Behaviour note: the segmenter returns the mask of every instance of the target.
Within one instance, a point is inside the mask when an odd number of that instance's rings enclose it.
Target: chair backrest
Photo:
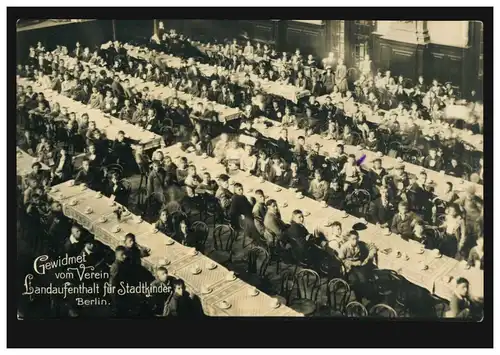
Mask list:
[[[402,159],[406,161],[410,162],[413,164],[420,165],[421,160],[422,156],[422,152],[417,147],[413,147],[404,152]]]
[[[264,238],[265,238],[268,245],[270,246],[274,246],[277,242],[278,237],[277,236],[275,233],[267,228],[265,228],[264,231]]]
[[[391,307],[385,304],[380,303],[382,304],[377,304],[372,307],[369,312],[369,315],[372,317],[393,318],[397,318],[398,316],[396,311]]]
[[[352,144],[356,146],[362,142],[362,138],[360,134],[356,132],[352,132],[353,139]]]
[[[292,296],[292,294],[294,290],[297,285],[295,276],[293,271],[287,270],[281,274],[280,293],[280,295],[286,299],[287,305],[290,301]]]
[[[167,216],[167,225],[169,230],[175,233],[177,233],[180,223],[181,220],[188,220],[188,216],[183,212],[181,211],[174,211]]]
[[[353,301],[349,303],[348,303],[345,308],[345,315],[348,317],[357,318],[364,317],[368,316],[368,312],[365,306],[359,302],[357,301]]]
[[[119,173],[120,175],[120,177],[123,173],[123,168],[120,164],[114,163],[106,166],[108,173],[114,172],[114,171]]]
[[[232,251],[232,247],[237,235],[233,228],[229,225],[223,224],[216,226],[213,232],[214,240],[214,248],[217,250],[228,251]]]
[[[296,277],[298,296],[298,298],[307,299],[314,301],[318,300],[317,299],[320,287],[320,278],[319,274],[315,271],[310,269],[303,269],[297,273]]]
[[[327,285],[327,290],[328,304],[330,308],[334,311],[344,312],[351,293],[350,287],[348,283],[342,279],[336,278],[329,281]]]
[[[396,271],[388,269],[374,269],[373,274],[374,282],[376,290],[379,295],[384,295],[390,292],[395,295],[399,292],[399,288],[402,287],[403,279]]]
[[[209,232],[209,228],[206,223],[205,223],[201,221],[196,221],[191,225],[191,229],[196,233],[197,237],[197,242],[201,245],[205,245],[208,238]]]
[[[357,189],[353,192],[352,197],[353,203],[357,205],[363,206],[367,206],[371,201],[371,197],[370,193],[366,190],[362,189]]]
[[[266,275],[267,269],[269,265],[270,260],[270,256],[269,252],[265,249],[259,246],[255,246],[250,250],[247,255],[248,263],[248,267],[247,271],[250,273],[257,274],[260,278],[264,278]]]
[[[326,275],[329,278],[333,277],[342,279],[347,280],[347,270],[342,260],[335,254],[329,255],[331,254],[326,253],[320,265],[321,270],[322,274]]]

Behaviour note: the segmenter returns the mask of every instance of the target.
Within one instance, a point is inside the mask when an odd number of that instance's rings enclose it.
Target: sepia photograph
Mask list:
[[[492,322],[492,279],[484,275],[492,272],[492,224],[485,234],[484,209],[491,216],[490,201],[485,205],[484,152],[492,175],[492,141],[492,124],[484,123],[484,105],[492,112],[491,89],[484,84],[485,64],[484,41],[491,48],[493,10],[487,23],[471,12],[449,20],[405,19],[401,20],[369,19],[370,10],[361,12],[363,20],[337,18],[332,20],[240,19],[190,18],[159,18],[163,13],[151,11],[150,19],[134,19],[132,10],[126,18],[100,19],[99,8],[86,8],[85,15],[51,19],[19,15],[12,30],[8,71],[10,76],[9,123],[9,170],[16,165],[16,183],[9,184],[9,289],[16,322],[39,320],[151,320],[174,328],[177,321],[208,322],[215,318],[260,318],[279,327],[279,318],[307,328],[301,319],[372,325],[408,321],[440,322],[442,327]]]

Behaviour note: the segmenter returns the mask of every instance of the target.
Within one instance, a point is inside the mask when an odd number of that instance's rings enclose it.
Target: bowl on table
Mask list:
[[[84,184],[81,184],[80,187],[81,191],[85,191],[87,188],[88,187]]]
[[[71,206],[75,206],[77,204],[77,200],[75,199],[71,199],[69,203]]]
[[[75,185],[75,181],[73,180],[69,180],[68,182],[68,186],[72,187],[73,186]]]
[[[191,248],[190,251],[190,255],[194,256],[198,255],[198,251],[194,248]]]
[[[161,259],[160,265],[165,266],[166,266],[170,265],[171,261],[169,259],[165,258],[162,261]]]
[[[442,255],[440,251],[438,250],[440,249],[433,249],[432,251],[432,255],[436,258],[440,258]]]
[[[170,245],[174,244],[175,241],[171,238],[170,237],[166,237],[165,243],[166,245]]]
[[[214,290],[210,287],[205,285],[202,285],[201,289],[201,293],[205,295],[208,294],[209,294]]]
[[[105,223],[107,220],[108,219],[104,216],[102,216],[99,218],[99,222],[101,223]]]
[[[275,309],[280,307],[281,305],[280,301],[277,298],[271,297],[270,306]]]
[[[283,201],[280,205],[280,207],[284,208],[288,207],[288,205],[287,201]]]
[[[234,272],[233,271],[229,271],[225,278],[228,281],[234,281],[236,278],[236,276]]]
[[[213,269],[217,268],[217,263],[216,263],[213,261],[212,261],[207,265],[207,269],[210,270],[215,270]]]
[[[232,305],[228,302],[224,300],[219,303],[219,308],[224,309],[229,309],[231,306]]]
[[[277,186],[273,189],[277,192],[280,192],[282,189],[278,186]]]
[[[205,152],[204,154],[203,152],[202,157],[204,159],[208,158],[208,156]]]
[[[260,182],[262,183],[266,182],[265,181],[264,177],[260,177]]]
[[[112,207],[116,205],[114,204],[116,204],[114,200],[110,200],[108,203],[109,206]]]
[[[119,233],[121,230],[120,226],[117,225],[113,227],[112,230],[113,233]]]
[[[348,211],[344,211],[342,215],[342,218],[348,218],[349,216],[350,215],[346,212]]]
[[[101,192],[97,192],[95,196],[95,198],[100,199],[102,197],[102,193]]]
[[[304,217],[306,217],[310,215],[311,214],[308,210],[304,210],[303,213]]]
[[[250,287],[248,291],[248,295],[252,297],[253,297],[257,296],[260,292],[259,291],[256,287]]]
[[[302,193],[301,192],[297,192],[296,195],[296,196],[298,199],[302,199],[304,197]]]
[[[91,214],[93,211],[91,207],[87,207],[85,210],[86,215],[87,214]]]
[[[201,267],[199,265],[195,265],[191,268],[191,272],[193,275],[197,275],[201,273],[202,271]]]
[[[141,216],[137,216],[135,219],[136,223],[139,224],[143,222],[143,220]]]

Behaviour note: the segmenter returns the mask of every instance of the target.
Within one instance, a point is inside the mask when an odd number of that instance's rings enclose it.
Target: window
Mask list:
[[[375,21],[369,20],[355,20],[354,23],[354,50],[352,54],[353,65],[358,67],[360,62],[364,59],[367,54],[370,54],[370,37],[375,28]]]
[[[345,60],[345,21],[337,20],[339,21],[333,21],[332,26],[332,51],[335,57],[340,59],[341,58]]]

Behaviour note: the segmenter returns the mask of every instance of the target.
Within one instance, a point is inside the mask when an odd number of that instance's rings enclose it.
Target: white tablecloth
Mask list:
[[[292,85],[284,85],[277,82],[260,80],[255,74],[250,74],[250,79],[255,82],[260,81],[263,89],[266,93],[282,97],[296,103],[299,99],[310,95],[310,90],[302,90]],[[162,53],[156,56],[165,62],[167,66],[175,68],[181,68],[181,58]],[[149,58],[149,54],[138,50],[140,48],[126,44],[123,46],[127,49],[127,53],[133,57],[147,59]],[[215,67],[205,64],[197,63],[198,68],[205,76],[210,77],[215,71]],[[241,81],[244,77],[246,73],[237,73],[237,77]]]
[[[367,243],[374,243],[379,250],[377,259],[379,268],[396,270],[411,282],[434,292],[440,296],[449,299],[447,275],[458,277],[463,268],[457,267],[458,261],[445,256],[436,259],[430,250],[426,250],[423,254],[419,254],[420,244],[406,241],[395,235],[387,235],[383,229],[368,223],[367,229],[359,232],[361,240]],[[267,199],[275,199],[280,206],[280,212],[283,220],[288,223],[291,219],[293,210],[299,209],[310,214],[305,217],[305,225],[310,232],[317,230],[322,233],[328,238],[332,235],[332,229],[328,225],[335,221],[339,221],[344,231],[350,230],[354,224],[359,223],[359,219],[331,207],[324,207],[318,202],[307,197],[297,198],[296,193],[288,189],[280,188],[276,185],[241,171],[230,173],[231,182],[238,182],[242,184],[247,196],[253,196],[254,189],[262,189]],[[161,149],[163,153],[174,159],[185,156],[190,163],[196,166],[200,174],[205,170],[209,172],[213,178],[226,172],[225,167],[217,162],[215,158],[208,157],[204,158],[193,153],[185,153],[177,145]],[[468,270],[468,279],[471,284],[471,294],[477,298],[483,297],[483,289],[473,285],[483,285],[483,272],[478,270]],[[393,252],[398,251],[409,256],[408,262],[402,258],[398,258],[392,253],[386,255],[382,251],[391,248]],[[422,265],[428,265],[428,270],[422,270]],[[282,206],[283,202],[287,202],[287,207]]]
[[[381,157],[383,167],[388,168],[394,167],[402,163],[405,167],[405,171],[416,176],[422,171],[426,171],[429,183],[432,180],[436,185],[435,192],[438,197],[443,195],[447,186],[445,182],[451,182],[458,193],[462,193],[470,186],[474,186],[477,195],[483,197],[483,185],[475,183],[428,169],[411,163],[399,161],[389,156]],[[332,155],[336,148],[337,141],[324,138],[317,133],[306,138],[306,145],[309,144],[312,146],[318,142],[321,146],[320,150],[321,154],[327,154]],[[380,157],[376,153],[366,149],[360,149],[355,146],[344,145],[344,149],[347,154],[354,154],[358,159],[364,154],[366,154],[366,158],[362,164],[369,170],[372,166],[371,162],[375,159]],[[264,123],[257,123],[252,126],[265,136],[275,139],[279,137],[281,128],[276,125],[268,128]],[[294,145],[300,135],[305,137],[305,131],[302,129],[288,128],[288,136],[291,143]],[[270,123],[272,121],[262,118]]]
[[[97,127],[101,133],[105,134],[108,139],[114,140],[120,130],[124,131],[126,137],[137,141],[145,145],[145,149],[150,149],[159,147],[163,142],[163,138],[159,135],[136,126],[118,118],[109,117],[105,117],[103,113],[98,109],[93,109],[79,102],[51,90],[41,88],[37,83],[29,81],[23,78],[19,78],[17,83],[24,86],[29,85],[33,86],[34,91],[42,91],[48,101],[52,104],[57,101],[61,107],[67,107],[69,112],[75,112],[79,116],[84,113],[89,114],[89,121],[95,121]]]
[[[123,215],[119,223],[113,211],[114,207],[110,205],[111,200],[104,196],[97,198],[97,193],[89,189],[83,190],[81,186],[70,186],[70,182],[66,182],[53,187],[49,193],[51,198],[62,203],[64,214],[75,220],[85,228],[94,234],[96,238],[112,248],[122,244],[126,233],[134,233],[138,244],[151,250],[149,256],[142,259],[144,266],[153,272],[160,266],[165,265],[171,274],[184,280],[188,290],[199,296],[206,314],[213,316],[303,316],[282,304],[274,309],[271,304],[273,299],[261,291],[256,297],[249,294],[253,287],[238,279],[232,280],[227,279],[229,272],[225,267],[216,263],[215,269],[209,270],[212,260],[200,253],[193,255],[190,248],[182,245],[174,241],[172,245],[166,245],[169,238],[160,232],[154,233],[154,226],[144,221],[138,224],[135,214]],[[222,309],[219,304],[224,300],[231,305],[228,309]],[[202,272],[195,276],[192,272],[195,266],[201,267]],[[206,295],[202,293],[202,287],[211,288],[212,292]],[[116,225],[122,229],[118,232],[113,232]],[[86,213],[87,206],[93,210],[91,214]],[[103,216],[107,218],[104,223],[99,219]]]
[[[483,135],[477,134],[473,134],[469,131],[455,128],[451,128],[452,135],[458,137],[463,141],[471,145],[478,151],[483,152]],[[424,135],[432,136],[450,129],[450,127],[446,127],[442,124],[436,124],[427,120],[419,119],[414,119],[413,122],[420,128]],[[359,104],[360,111],[364,112],[367,120],[378,125],[382,123],[383,118],[377,114],[372,116],[371,110],[368,105]],[[398,121],[402,124],[408,121],[408,117],[398,115]],[[325,103],[326,99],[329,95],[325,95],[317,98],[317,101],[321,104]],[[347,107],[345,112],[349,114]],[[382,112],[387,113],[387,111],[379,110]],[[335,102],[332,98],[332,102],[335,103]]]

